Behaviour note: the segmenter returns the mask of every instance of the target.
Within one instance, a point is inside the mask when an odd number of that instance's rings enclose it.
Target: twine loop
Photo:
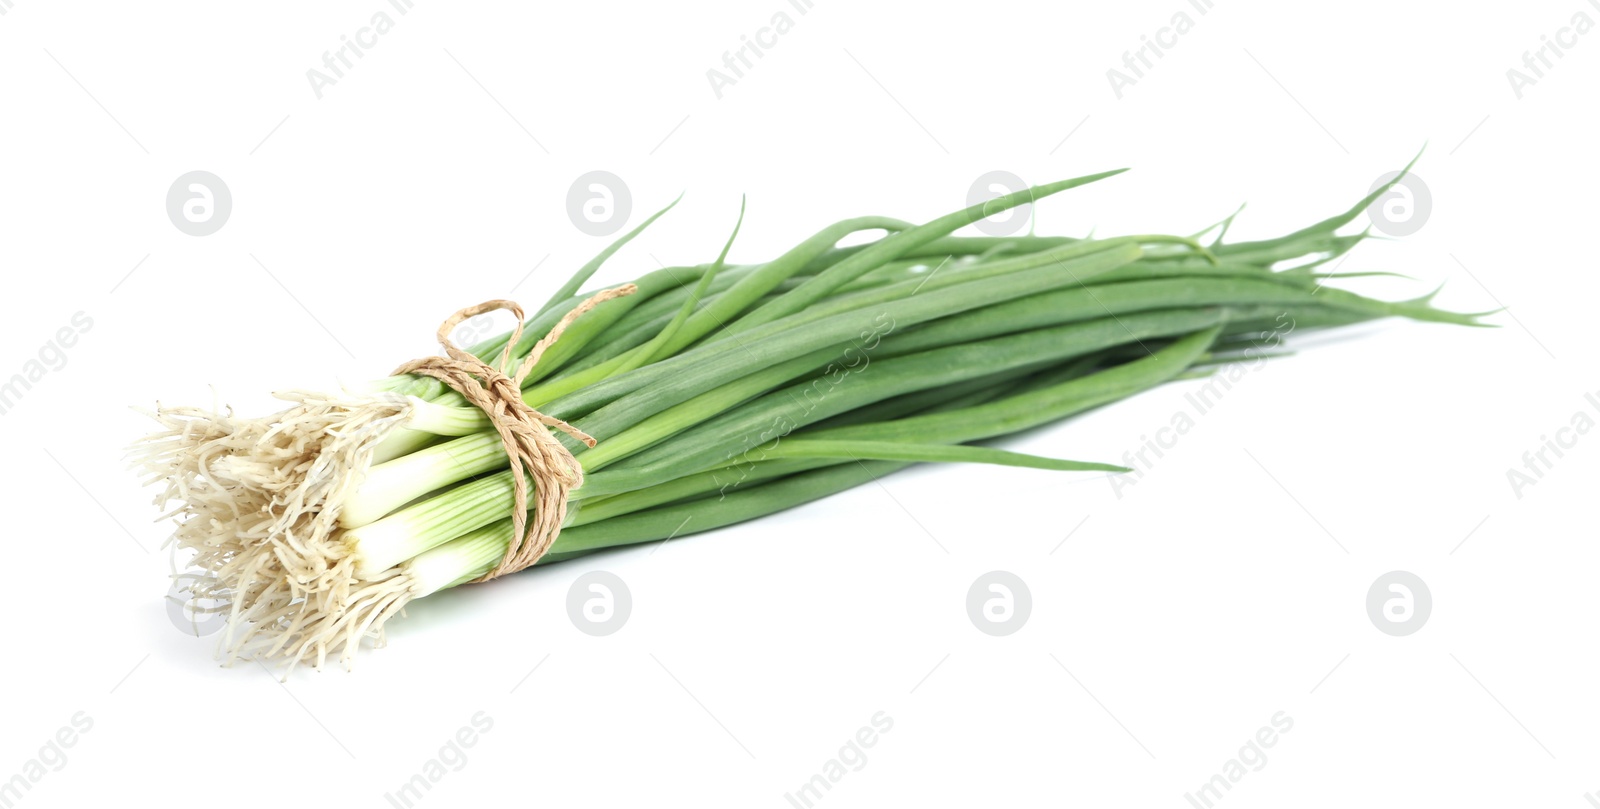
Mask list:
[[[565,519],[569,492],[583,484],[582,468],[574,456],[550,431],[555,428],[593,448],[597,440],[562,420],[539,412],[522,399],[522,383],[548,348],[555,343],[574,321],[601,303],[637,292],[633,283],[594,294],[565,315],[513,370],[511,352],[522,336],[524,312],[516,302],[498,299],[461,309],[443,321],[436,335],[447,356],[428,356],[402,365],[392,373],[424,375],[441,381],[483,411],[501,439],[511,466],[514,484],[513,535],[499,564],[475,582],[487,581],[531,567],[552,547]],[[494,310],[509,310],[517,320],[497,363],[491,365],[452,343],[450,333],[464,320]],[[531,526],[528,519],[530,479],[536,498]]]

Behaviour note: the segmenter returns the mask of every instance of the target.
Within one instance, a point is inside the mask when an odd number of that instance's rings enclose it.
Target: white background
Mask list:
[[[494,725],[422,803],[457,806],[498,797],[545,804],[780,806],[880,710],[895,724],[821,802],[827,806],[998,804],[1179,807],[1280,710],[1295,724],[1223,800],[1230,806],[1583,806],[1598,790],[1593,501],[1600,437],[1585,437],[1519,499],[1506,474],[1600,392],[1593,338],[1594,108],[1600,33],[1587,33],[1519,100],[1505,74],[1590,3],[1535,0],[1485,13],[1446,3],[1295,4],[1222,0],[1202,16],[1186,2],[925,4],[818,1],[803,17],[786,3],[456,4],[419,0],[340,82],[315,96],[305,74],[388,2],[65,4],[12,0],[0,20],[0,261],[5,280],[0,377],[16,373],[80,310],[94,326],[1,420],[6,516],[0,779],[10,779],[79,710],[94,724],[18,806],[93,805],[141,793],[241,806],[381,805],[480,710]],[[1424,145],[1430,217],[1414,237],[1363,245],[1340,269],[1406,272],[1358,289],[1398,299],[1445,284],[1439,303],[1464,312],[1510,307],[1483,331],[1389,321],[1299,343],[1300,356],[1254,371],[1120,499],[1103,478],[992,468],[921,467],[761,522],[567,564],[431,599],[391,626],[391,645],[344,670],[299,671],[284,685],[251,663],[224,670],[165,617],[166,533],[120,454],[151,425],[129,407],[221,401],[265,413],[271,389],[369,379],[429,350],[434,325],[454,308],[497,296],[537,303],[604,243],[569,222],[565,194],[578,174],[602,168],[627,181],[634,222],[685,190],[684,203],[608,265],[603,282],[713,257],[747,192],[751,207],[734,259],[765,260],[832,220],[872,213],[922,221],[962,206],[974,177],[1001,168],[1035,183],[1129,165],[1135,171],[1038,206],[1040,233],[1196,231],[1248,201],[1237,237],[1272,237],[1340,210]],[[1115,461],[1186,406],[1180,384],[1002,445],[1074,458]],[[570,582],[599,567],[624,577],[635,599],[631,622],[606,639],[578,633],[563,608]],[[996,568],[1021,575],[1034,595],[1030,623],[1004,639],[978,633],[964,611],[968,585]],[[163,209],[172,180],[196,168],[224,178],[235,205],[222,231],[200,239],[177,231]],[[1364,611],[1368,586],[1391,569],[1417,573],[1433,593],[1432,619],[1408,638],[1380,634]],[[1183,9],[1195,27],[1119,100],[1105,73]],[[783,10],[794,28],[718,100],[705,73]]]

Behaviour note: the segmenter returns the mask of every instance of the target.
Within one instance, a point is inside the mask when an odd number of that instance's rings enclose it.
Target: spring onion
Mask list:
[[[1225,243],[1230,216],[1212,238],[1151,234],[1104,238],[957,236],[956,231],[992,214],[1116,175],[1106,172],[1026,189],[919,225],[884,217],[858,217],[827,226],[769,262],[729,266],[730,236],[710,263],[659,269],[632,281],[631,292],[568,318],[593,293],[580,291],[605,262],[673,206],[662,209],[588,263],[527,321],[519,339],[507,333],[470,348],[486,364],[505,351],[516,366],[564,318],[571,322],[521,382],[522,402],[595,438],[593,448],[557,433],[586,478],[567,498],[568,517],[540,565],[674,535],[693,514],[691,533],[759,517],[853,487],[914,463],[956,461],[1074,472],[1127,472],[1112,464],[1040,458],[977,443],[1056,421],[1259,353],[1261,336],[1288,316],[1302,332],[1392,317],[1474,326],[1484,314],[1459,314],[1432,307],[1429,296],[1390,303],[1331,287],[1325,265],[1365,240],[1366,233],[1340,234],[1388,185],[1337,215],[1277,239]],[[321,664],[334,654],[347,664],[364,640],[381,641],[384,624],[417,599],[478,579],[496,567],[511,544],[515,474],[489,416],[437,379],[401,373],[337,394],[297,391],[278,394],[293,406],[259,419],[192,408],[157,407],[161,431],[135,445],[133,456],[176,526],[170,545],[211,578],[199,596],[228,603],[223,656]],[[863,245],[839,248],[838,241],[868,231],[884,235]]]

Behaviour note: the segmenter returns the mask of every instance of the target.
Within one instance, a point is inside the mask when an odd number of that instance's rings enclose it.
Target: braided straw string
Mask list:
[[[532,349],[512,374],[506,370],[511,361],[511,351],[521,337],[525,314],[519,305],[509,300],[492,300],[457,311],[440,325],[436,337],[447,355],[426,357],[403,364],[393,374],[417,374],[438,379],[484,412],[502,440],[514,477],[513,536],[499,564],[474,582],[484,582],[531,567],[551,548],[566,517],[568,492],[584,483],[581,467],[574,456],[547,428],[556,428],[593,448],[597,440],[562,420],[543,414],[523,401],[521,384],[546,350],[557,341],[574,321],[601,303],[637,292],[637,286],[632,283],[597,293],[566,314]],[[454,345],[449,334],[464,320],[494,310],[509,310],[518,320],[495,366]],[[532,526],[528,524],[529,478],[537,495]]]

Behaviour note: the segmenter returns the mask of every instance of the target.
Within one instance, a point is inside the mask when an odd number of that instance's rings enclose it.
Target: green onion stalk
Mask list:
[[[558,432],[584,479],[567,497],[568,516],[540,565],[761,517],[853,487],[917,462],[972,462],[1071,472],[1126,473],[1119,465],[1029,456],[981,443],[1107,405],[1168,382],[1208,374],[1224,363],[1259,359],[1285,335],[1392,317],[1475,326],[1484,315],[1443,311],[1424,298],[1382,302],[1328,285],[1342,276],[1323,269],[1368,237],[1340,232],[1405,174],[1333,217],[1269,241],[1226,242],[1233,216],[1191,237],[1148,234],[1104,238],[956,236],[956,231],[987,216],[1119,174],[1114,170],[1030,188],[920,224],[882,217],[851,218],[823,228],[770,262],[727,264],[738,226],[709,264],[663,268],[635,279],[624,294],[569,317],[598,291],[585,288],[604,262],[674,206],[668,205],[603,250],[525,321],[519,338],[504,333],[469,349],[482,362],[516,368],[553,326],[568,321],[521,382],[522,400],[542,414],[564,420],[596,440],[593,448]],[[280,391],[292,407],[260,419],[193,408],[156,408],[162,430],[135,445],[135,462],[161,490],[156,500],[176,525],[170,544],[205,574],[195,596],[224,602],[228,621],[218,649],[224,658],[322,664],[335,654],[347,665],[365,640],[381,644],[384,624],[416,599],[481,579],[504,559],[513,540],[514,478],[501,439],[485,413],[435,378],[402,373],[341,392]],[[881,232],[867,244],[838,247],[846,237]]]

